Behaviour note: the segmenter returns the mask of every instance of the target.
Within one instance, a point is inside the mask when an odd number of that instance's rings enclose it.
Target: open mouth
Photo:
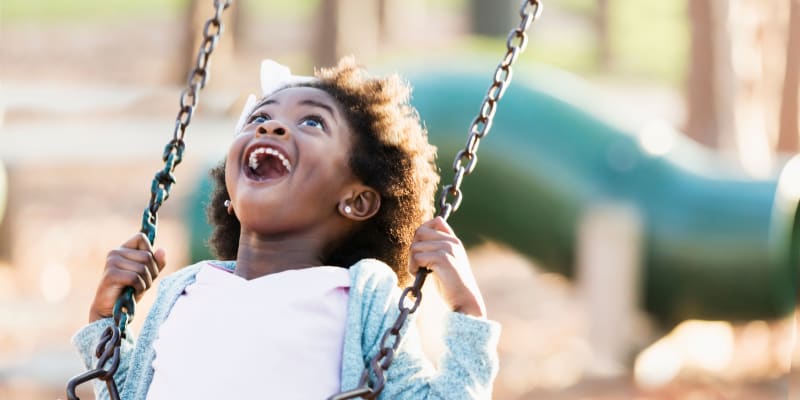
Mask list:
[[[266,146],[252,148],[247,157],[247,164],[244,168],[247,177],[256,181],[264,181],[277,179],[289,174],[292,170],[292,165],[288,158],[280,151],[275,148]]]

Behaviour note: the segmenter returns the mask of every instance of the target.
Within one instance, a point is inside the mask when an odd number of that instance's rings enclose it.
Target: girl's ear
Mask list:
[[[363,221],[372,217],[380,210],[381,200],[380,194],[373,189],[367,186],[360,185],[351,192],[339,202],[338,209],[341,215],[353,221]]]

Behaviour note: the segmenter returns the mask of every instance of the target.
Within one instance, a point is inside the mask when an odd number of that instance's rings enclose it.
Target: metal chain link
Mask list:
[[[526,46],[528,40],[527,31],[533,21],[539,17],[542,8],[540,0],[523,0],[520,9],[520,24],[511,30],[506,41],[507,51],[494,73],[493,80],[481,105],[477,116],[470,125],[468,138],[465,148],[458,152],[453,163],[454,178],[452,183],[445,186],[440,194],[438,215],[447,220],[459,207],[463,198],[461,186],[464,177],[472,174],[477,162],[477,152],[480,140],[489,133],[496,110],[497,102],[501,99],[512,79],[512,66]],[[340,400],[361,398],[368,399],[376,399],[383,389],[386,381],[385,374],[392,362],[396,351],[402,339],[402,329],[408,317],[416,311],[422,299],[421,289],[430,270],[421,267],[416,275],[413,285],[403,290],[398,305],[400,313],[392,327],[385,332],[380,342],[380,349],[363,372],[357,388],[334,395],[328,400]],[[370,375],[374,376],[374,382],[370,384]]]
[[[172,138],[165,147],[162,157],[164,168],[156,173],[151,185],[151,194],[148,206],[144,209],[141,232],[146,235],[150,243],[154,243],[157,227],[157,213],[163,203],[169,196],[172,186],[175,182],[174,170],[181,161],[185,147],[184,138],[187,127],[190,123],[198,103],[200,90],[205,87],[209,74],[209,61],[223,31],[222,14],[231,5],[233,0],[213,0],[215,13],[205,24],[203,30],[203,41],[200,46],[195,65],[187,79],[187,86],[180,94],[179,111],[176,117]],[[134,289],[127,286],[115,304],[113,311],[114,324],[105,329],[100,338],[95,354],[98,360],[95,368],[73,378],[67,383],[67,396],[69,400],[79,400],[76,394],[77,386],[95,379],[105,381],[111,400],[120,400],[119,391],[113,378],[119,366],[121,341],[126,337],[127,324],[132,321],[135,313]],[[106,368],[108,361],[110,365]]]

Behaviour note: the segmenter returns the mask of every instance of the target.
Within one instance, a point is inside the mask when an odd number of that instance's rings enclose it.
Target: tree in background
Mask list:
[[[700,143],[712,147],[719,147],[719,130],[716,99],[715,95],[717,83],[715,79],[715,63],[716,45],[714,38],[714,32],[719,29],[719,22],[713,15],[712,0],[693,0],[688,2],[688,7],[691,30],[691,44],[689,70],[687,82],[687,100],[688,116],[685,130],[689,136]]]
[[[686,129],[690,137],[706,145],[735,153],[745,169],[755,176],[765,176],[771,173],[775,150],[797,151],[797,55],[797,17],[788,18],[790,8],[797,9],[797,0],[776,0],[772,1],[752,0],[691,0],[689,4],[689,16],[692,28],[692,44],[687,91],[688,116]],[[781,115],[781,102],[784,110]]]
[[[183,40],[184,56],[178,70],[177,80],[179,84],[184,84],[187,78],[186,74],[194,68],[199,47],[203,40],[202,35],[205,22],[215,14],[210,2],[199,0],[191,0],[188,4],[185,22],[187,29],[185,29],[186,35]],[[241,9],[245,6],[243,1],[235,1],[233,6],[224,13],[222,18],[226,33],[220,37],[220,42],[214,50],[214,64],[220,66],[219,70],[225,70],[227,66],[232,65],[235,52],[236,37],[240,36],[241,18]]]
[[[611,63],[612,58],[611,51],[611,43],[609,27],[609,0],[596,0],[596,6],[594,22],[597,41],[597,45],[598,63],[601,68],[608,69]]]
[[[319,8],[317,34],[314,44],[313,59],[315,65],[334,65],[340,56],[350,54],[357,54],[360,60],[370,59],[377,53],[380,35],[379,17],[381,5],[377,2],[372,0],[322,0]]]
[[[800,0],[792,0],[790,5],[789,30],[787,45],[786,63],[780,113],[780,123],[778,145],[778,150],[796,152],[800,149],[799,143],[800,139],[800,122],[798,118],[800,111]]]

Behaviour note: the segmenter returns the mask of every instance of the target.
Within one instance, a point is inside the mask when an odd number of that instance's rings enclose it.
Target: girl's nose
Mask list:
[[[289,132],[288,128],[283,124],[276,120],[269,120],[259,125],[256,130],[256,135],[259,136],[266,135],[283,136],[287,136]]]

